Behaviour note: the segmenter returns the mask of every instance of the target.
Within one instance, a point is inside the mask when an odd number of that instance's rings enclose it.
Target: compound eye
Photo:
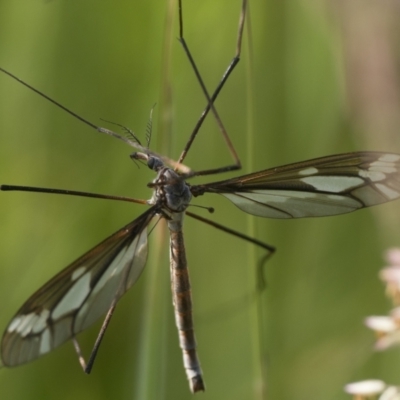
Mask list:
[[[158,158],[153,156],[149,156],[147,162],[148,167],[153,170],[156,171],[158,171],[164,165],[162,161]]]
[[[153,169],[153,167],[155,163],[155,159],[153,157],[149,157],[147,162],[147,166],[151,169]]]

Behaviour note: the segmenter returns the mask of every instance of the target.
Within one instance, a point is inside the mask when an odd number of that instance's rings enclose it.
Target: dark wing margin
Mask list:
[[[253,215],[271,218],[296,218],[326,216],[346,213],[398,199],[400,195],[400,154],[376,152],[355,152],[324,157],[265,170],[227,180],[192,187],[193,196],[200,195],[206,192],[218,193],[226,197],[242,210]]]
[[[113,234],[79,258],[56,275],[28,299],[15,315],[6,329],[1,342],[1,361],[3,366],[12,367],[29,362],[51,351],[85,329],[106,313],[112,302],[119,299],[138,279],[146,263],[148,246],[147,241],[147,227],[157,210],[153,206],[132,222]]]

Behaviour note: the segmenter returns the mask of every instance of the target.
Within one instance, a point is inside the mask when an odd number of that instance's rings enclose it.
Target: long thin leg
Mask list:
[[[116,300],[115,300],[108,311],[95,342],[94,346],[91,352],[88,362],[84,371],[88,374],[91,372],[93,365],[99,349],[101,343],[112,316],[115,310],[116,304]]]
[[[130,269],[126,267],[124,275],[119,284],[119,287],[111,304],[108,310],[97,337],[95,343],[93,347],[87,363],[86,363],[82,353],[79,345],[75,337],[73,337],[73,343],[78,356],[79,361],[85,373],[90,374],[100,346],[105,334],[107,328],[110,322],[112,316],[115,310],[118,300],[122,295],[125,291],[124,287],[125,287],[128,277]]]
[[[87,364],[86,362],[78,342],[75,337],[72,338],[73,344],[76,352],[78,356],[79,362],[82,368],[85,373],[90,374],[101,343],[104,337],[104,335],[108,326],[115,309],[117,301],[115,299],[110,307],[103,322],[90,355]]]
[[[268,258],[274,253],[276,249],[272,246],[268,244],[257,239],[253,238],[238,231],[229,228],[223,225],[217,223],[211,220],[192,213],[186,210],[185,214],[193,218],[212,226],[227,233],[240,238],[258,246],[268,251]],[[263,262],[267,261],[263,256]]]
[[[206,175],[220,173],[228,171],[236,170],[241,168],[241,163],[239,158],[229,136],[215,107],[214,102],[222,88],[240,59],[241,47],[247,2],[247,0],[243,0],[241,13],[240,15],[236,49],[235,55],[224,74],[219,84],[211,97],[208,92],[184,38],[183,31],[182,0],[179,0],[179,12],[180,34],[179,39],[190,62],[200,85],[207,100],[207,105],[201,115],[184,149],[181,154],[178,162],[181,163],[185,158],[202,124],[210,109],[211,109],[213,113],[223,137],[234,160],[234,164],[219,168],[193,172],[196,175]]]
[[[264,306],[260,294],[266,289],[266,282],[264,276],[264,265],[275,252],[275,248],[254,238],[237,231],[228,228],[213,221],[197,215],[190,212],[186,211],[186,215],[212,226],[227,233],[249,242],[266,250],[267,252],[259,261],[257,267],[257,287],[255,291],[240,298],[236,299],[234,303],[230,302],[213,309],[210,313],[207,313],[207,318],[217,319],[226,318],[234,309],[235,315],[240,305],[247,305],[254,301],[256,305],[258,336],[257,334],[258,346],[260,352],[257,357],[260,366],[261,376],[266,377],[266,352],[265,345],[263,340],[264,336],[263,316],[265,315],[264,310]],[[260,398],[266,398],[265,385],[264,378],[262,378],[262,384],[260,388]]]
[[[225,72],[220,82],[214,92],[211,98],[213,104],[214,103],[220,91],[229,77],[232,72],[240,60],[242,40],[245,17],[245,14],[247,2],[246,0],[242,4],[242,12],[240,17],[236,48],[236,53],[228,67]],[[179,158],[178,162],[183,162],[202,124],[210,109],[210,103],[208,103],[201,115],[193,130],[187,143]],[[183,28],[181,31],[181,36],[182,34]]]
[[[274,253],[276,249],[272,246],[266,243],[254,238],[215,222],[211,220],[192,213],[186,210],[185,214],[191,217],[229,234],[249,242],[266,250],[267,252],[260,260],[257,269],[258,277],[257,281],[258,285],[257,291],[261,292],[265,289],[266,285],[264,277],[263,270],[265,264]]]
[[[0,191],[20,191],[35,192],[53,194],[58,194],[78,196],[104,199],[131,202],[142,204],[148,204],[146,200],[130,198],[129,197],[121,196],[106,195],[93,193],[70,190],[61,189],[45,188],[34,187],[13,185],[6,185],[2,184],[4,185],[0,185]]]

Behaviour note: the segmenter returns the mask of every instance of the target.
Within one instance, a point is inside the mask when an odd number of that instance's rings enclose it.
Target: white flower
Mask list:
[[[377,395],[383,392],[386,387],[385,381],[377,380],[366,380],[347,384],[344,388],[345,392],[353,395],[362,396],[370,396]]]

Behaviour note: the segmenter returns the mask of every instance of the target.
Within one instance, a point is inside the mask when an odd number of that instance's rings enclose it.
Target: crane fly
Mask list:
[[[379,152],[357,152],[328,156],[260,171],[230,179],[196,185],[188,182],[190,178],[240,169],[240,161],[214,105],[217,96],[239,61],[247,1],[243,0],[239,23],[236,54],[212,96],[207,90],[184,38],[181,0],[179,0],[180,41],[206,98],[206,106],[178,161],[160,155],[149,149],[149,142],[144,146],[132,131],[128,137],[96,125],[85,119],[2,68],[0,70],[92,128],[122,140],[137,150],[130,158],[145,163],[157,176],[148,186],[154,191],[150,200],[144,200],[65,190],[9,185],[1,185],[1,191],[15,190],[83,196],[133,202],[150,206],[143,214],[104,240],[57,274],[26,301],[14,316],[6,329],[1,342],[1,362],[3,366],[14,367],[31,361],[53,350],[68,340],[72,340],[83,369],[89,373],[109,322],[118,301],[138,279],[146,264],[148,249],[148,226],[154,218],[165,218],[170,234],[170,266],[172,293],[175,317],[184,366],[191,392],[206,390],[197,353],[192,314],[191,292],[182,230],[183,218],[187,215],[260,246],[271,254],[275,250],[271,246],[192,213],[187,210],[192,199],[210,193],[222,195],[244,212],[257,216],[281,219],[328,216],[342,214],[394,200],[400,198],[400,154]],[[234,160],[234,164],[215,169],[195,171],[185,166],[183,162],[205,118],[211,110]],[[84,360],[76,336],[105,314],[106,316],[88,361]]]

